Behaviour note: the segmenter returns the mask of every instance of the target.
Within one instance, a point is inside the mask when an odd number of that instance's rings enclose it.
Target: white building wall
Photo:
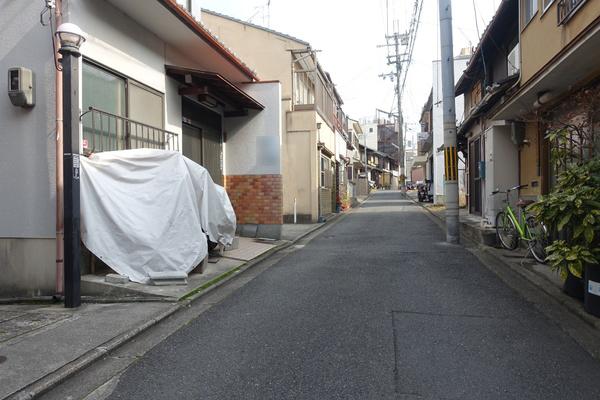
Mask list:
[[[346,157],[348,156],[348,152],[346,144],[346,141],[341,133],[336,131],[335,135],[336,137],[336,141],[335,150],[336,160],[340,161],[340,156]]]
[[[41,25],[39,19],[41,3],[35,2],[10,2],[2,2],[0,17],[0,24],[2,35],[0,42],[0,87],[3,92],[0,97],[0,237],[19,238],[53,238],[55,234],[54,210],[55,206],[55,99],[54,91],[55,75],[50,28]],[[7,69],[18,66],[31,69],[35,75],[35,106],[31,108],[13,107],[7,94]]]
[[[34,296],[54,293],[55,261],[55,138],[55,98],[54,94],[55,76],[50,26],[41,26],[39,17],[42,3],[33,1],[0,1],[0,8],[0,87],[3,92],[0,96],[0,298],[17,295]],[[35,105],[32,109],[13,106],[6,92],[8,85],[8,68],[18,66],[31,69],[35,75]]]
[[[367,147],[374,150],[378,150],[378,123],[366,123],[361,125],[363,131],[363,135],[358,135],[360,144],[363,145],[365,144],[365,136],[366,138],[366,143]]]
[[[444,145],[443,124],[443,105],[441,62],[437,59],[433,64],[433,113],[432,118],[433,146],[432,150],[434,162],[433,174],[434,184],[434,200],[435,204],[444,203],[444,152],[437,150]],[[469,57],[456,57],[454,65],[454,78],[455,82],[459,79],[466,67]],[[461,95],[455,98],[455,108],[457,125],[463,120],[464,115],[464,97]],[[459,170],[464,170],[464,164],[459,159]],[[465,191],[464,184],[460,188],[460,182],[464,180],[459,180],[459,191]]]
[[[489,128],[483,133],[485,144],[485,182],[482,193],[483,205],[483,217],[489,225],[495,225],[495,216],[504,206],[504,200],[505,198],[503,194],[492,195],[491,193],[496,189],[504,190],[519,185],[519,156],[518,147],[512,142],[511,137],[510,125],[504,123],[504,121],[495,122],[496,125]],[[510,201],[517,201],[514,197]]]
[[[255,83],[240,86],[244,91],[266,107],[263,111],[249,110],[249,116],[224,119],[224,127],[226,138],[224,145],[225,161],[224,175],[280,175],[282,171],[281,149],[282,143],[282,121],[281,84],[277,81],[267,83]]]

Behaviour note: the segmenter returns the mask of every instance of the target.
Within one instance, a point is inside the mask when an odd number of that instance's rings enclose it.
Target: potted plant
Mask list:
[[[568,294],[574,297],[584,298],[586,310],[591,313],[600,316],[600,159],[595,159],[568,165],[558,175],[556,184],[551,192],[529,207],[558,239],[546,248],[548,261],[551,267],[558,270],[565,283],[563,289]],[[565,132],[555,132],[549,137],[554,140],[557,135],[565,135]]]

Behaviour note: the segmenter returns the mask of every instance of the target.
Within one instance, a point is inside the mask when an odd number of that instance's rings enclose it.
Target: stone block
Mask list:
[[[277,239],[277,240],[281,238],[282,225],[278,224],[262,224],[258,225],[256,237],[273,239]]]
[[[165,271],[163,272],[150,272],[149,275],[152,285],[158,286],[177,285],[187,285],[187,275],[185,272]]]
[[[253,238],[256,237],[258,226],[255,224],[244,224],[240,226],[240,236]]]
[[[205,257],[190,273],[197,273],[201,274],[205,271],[208,264],[208,261],[209,257]]]
[[[118,274],[109,274],[105,276],[105,282],[113,284],[127,284],[129,281],[129,277]]]
[[[239,241],[240,243],[239,237],[235,236],[233,240],[231,245],[227,246],[224,251],[235,250],[239,248]]]

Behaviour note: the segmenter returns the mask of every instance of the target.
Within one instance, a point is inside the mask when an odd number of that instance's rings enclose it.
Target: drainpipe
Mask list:
[[[518,3],[518,26],[517,43],[519,50],[519,69],[517,81],[508,89],[505,93],[513,89],[518,86],[521,82],[522,76],[522,61],[521,36],[521,31],[522,27],[521,25],[522,21],[521,6],[519,1]],[[505,1],[511,1],[509,0],[502,0]]]
[[[62,88],[63,84],[62,71],[56,70],[55,81],[55,87],[56,99],[55,103],[56,123],[56,155],[55,159],[56,167],[55,171],[56,187],[56,278],[55,287],[56,297],[63,296],[64,256],[64,221],[63,198],[63,112],[62,108],[63,102],[63,93]],[[55,26],[58,27],[62,22],[62,0],[56,0],[55,15]],[[59,58],[58,51],[60,45],[59,41],[55,41],[55,57]],[[54,36],[54,31],[50,33]]]
[[[317,203],[318,210],[317,215],[318,217],[317,222],[322,222],[322,217],[320,204],[321,200],[321,164],[322,164],[321,157],[321,150],[319,149],[320,141],[320,133],[321,123],[317,123],[317,156],[318,164],[317,162],[318,177],[317,181],[318,185],[318,192],[317,190],[318,198],[318,205]]]
[[[519,86],[521,82],[522,78],[522,71],[523,67],[522,58],[521,37],[522,25],[522,18],[521,5],[518,1],[518,26],[517,43],[519,50],[519,69],[517,81],[504,93],[506,93]],[[518,166],[517,179],[519,185],[521,181],[521,150],[519,147],[518,152]],[[503,0],[508,1],[510,0]]]

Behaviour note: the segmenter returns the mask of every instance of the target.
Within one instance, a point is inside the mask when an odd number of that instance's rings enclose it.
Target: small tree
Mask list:
[[[569,273],[582,279],[585,264],[600,264],[600,159],[597,153],[597,145],[600,140],[596,128],[600,106],[600,90],[588,89],[572,97],[572,101],[582,107],[572,107],[566,122],[550,118],[545,121],[551,128],[546,137],[552,147],[551,152],[552,166],[557,174],[556,183],[551,192],[529,208],[537,215],[538,220],[546,225],[549,231],[561,238],[546,248],[550,265],[559,270],[564,279]]]
[[[578,165],[572,165],[559,175],[557,183],[552,192],[530,207],[540,221],[546,225],[552,233],[562,233],[563,240],[554,241],[546,250],[548,255],[547,259],[552,266],[560,271],[562,276],[566,277],[567,271],[577,277],[582,278],[584,264],[600,264],[600,159],[594,159]]]

